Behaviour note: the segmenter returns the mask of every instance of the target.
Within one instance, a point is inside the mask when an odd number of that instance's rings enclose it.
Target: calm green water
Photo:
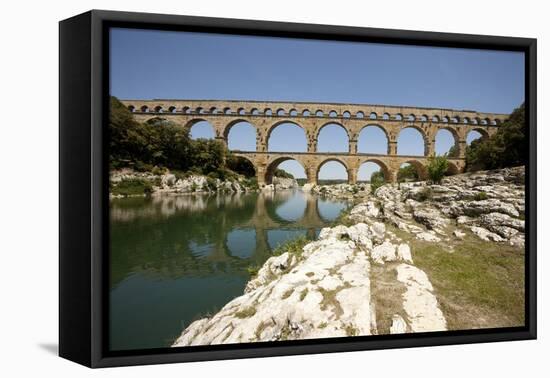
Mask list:
[[[169,196],[158,198],[136,198],[111,200],[110,313],[110,350],[168,347],[187,325],[208,313],[214,313],[232,299],[242,294],[249,277],[247,266],[261,265],[278,245],[301,234],[314,239],[320,229],[336,218],[347,206],[346,202],[329,200],[299,191],[284,191],[271,194],[198,195]]]

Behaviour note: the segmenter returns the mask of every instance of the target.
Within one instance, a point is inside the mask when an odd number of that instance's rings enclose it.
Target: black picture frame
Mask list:
[[[59,83],[59,139],[59,186],[59,355],[89,367],[101,367],[288,355],[489,342],[534,339],[537,333],[536,300],[536,39],[320,25],[137,13],[93,10],[60,22]],[[109,47],[108,31],[110,27],[226,33],[231,34],[382,43],[412,45],[520,51],[525,52],[525,96],[529,149],[529,162],[526,172],[526,195],[525,326],[521,327],[324,339],[162,349],[109,352],[106,345],[108,287],[106,283],[108,248],[108,135],[104,125],[108,124],[109,94]]]

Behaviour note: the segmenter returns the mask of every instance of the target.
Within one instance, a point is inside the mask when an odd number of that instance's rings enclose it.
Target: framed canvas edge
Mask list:
[[[91,17],[91,54],[90,65],[91,79],[90,126],[88,130],[91,146],[91,164],[90,168],[91,186],[90,211],[91,222],[90,273],[90,323],[91,355],[88,363],[77,361],[91,367],[102,367],[260,357],[396,348],[402,348],[536,339],[536,122],[536,39],[447,33],[424,32],[353,27],[227,19],[217,18],[92,10],[86,14]],[[458,334],[447,332],[384,339],[358,340],[351,338],[342,342],[301,345],[260,345],[238,344],[230,349],[216,350],[186,351],[178,348],[168,353],[157,353],[123,356],[110,356],[105,353],[105,310],[103,294],[105,290],[103,276],[104,272],[104,256],[108,243],[102,231],[108,222],[104,199],[108,198],[108,186],[104,185],[107,160],[104,156],[103,147],[107,141],[103,126],[107,120],[108,98],[105,94],[108,87],[106,64],[108,57],[104,49],[106,38],[105,27],[110,24],[145,24],[152,28],[177,28],[183,26],[229,32],[244,32],[314,38],[342,40],[357,39],[421,45],[478,48],[502,50],[510,49],[525,52],[527,122],[529,134],[529,167],[526,179],[529,193],[527,211],[528,228],[526,263],[526,318],[527,326],[517,330],[497,329],[480,330],[473,334]],[[77,97],[72,100],[76,102],[83,100]]]

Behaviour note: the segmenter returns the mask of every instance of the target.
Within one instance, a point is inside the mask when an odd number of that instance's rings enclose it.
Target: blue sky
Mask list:
[[[122,99],[145,99],[162,98],[255,100],[359,103],[464,109],[503,113],[510,112],[524,101],[524,62],[522,53],[474,50],[290,39],[125,29],[112,29],[111,34],[111,94]],[[275,129],[269,142],[270,150],[305,151],[305,137],[302,129],[287,123]],[[335,126],[324,128],[319,138],[319,151],[340,151],[348,144],[343,130]],[[254,148],[255,138],[252,126],[243,124],[231,130],[229,147],[248,151]],[[375,127],[363,130],[358,143],[359,152],[385,151],[385,139]],[[420,136],[411,130],[404,130],[398,141],[398,152],[405,154],[423,154]],[[320,178],[345,178],[345,170],[336,163],[328,164],[321,169]],[[442,131],[436,138],[436,153],[447,152],[453,142],[451,135]],[[197,124],[192,130],[192,137],[207,137],[213,135],[207,124]],[[280,166],[299,177],[303,176],[303,170],[298,163],[290,161]],[[359,178],[367,178],[376,166],[361,168]]]

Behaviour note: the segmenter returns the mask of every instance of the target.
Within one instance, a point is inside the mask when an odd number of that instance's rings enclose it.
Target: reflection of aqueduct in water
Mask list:
[[[212,125],[217,139],[227,144],[230,128],[240,122],[248,122],[256,128],[256,151],[234,151],[234,154],[250,160],[255,167],[259,185],[270,184],[274,170],[282,161],[295,159],[304,167],[309,183],[317,183],[320,166],[329,161],[338,161],[347,169],[349,183],[357,182],[357,174],[361,164],[371,161],[379,165],[387,181],[395,182],[398,169],[404,163],[409,163],[415,166],[421,178],[425,178],[427,158],[435,153],[435,136],[440,129],[448,130],[453,135],[458,156],[450,157],[450,173],[458,173],[464,169],[465,160],[466,137],[470,131],[478,131],[484,138],[496,132],[501,122],[507,118],[509,114],[481,113],[474,111],[443,109],[350,104],[261,102],[256,101],[176,100],[121,100],[135,115],[136,119],[143,121],[156,117],[165,118],[184,127],[189,127],[200,121],[207,121]],[[307,140],[307,152],[268,152],[268,143],[271,132],[279,125],[284,123],[292,123],[304,129]],[[323,127],[330,124],[340,125],[347,133],[349,144],[349,151],[340,153],[326,153],[317,151],[318,136]],[[357,153],[357,143],[359,134],[366,126],[377,126],[384,132],[388,143],[387,155]],[[397,154],[397,137],[404,128],[413,128],[419,131],[424,141],[424,156],[405,156]]]

